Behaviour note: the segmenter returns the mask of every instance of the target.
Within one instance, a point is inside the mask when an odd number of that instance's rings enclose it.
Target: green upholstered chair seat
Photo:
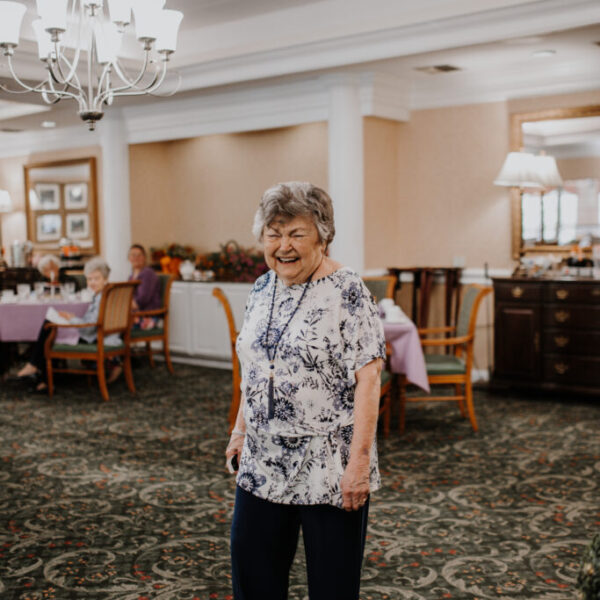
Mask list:
[[[461,358],[451,355],[429,354],[425,354],[425,361],[427,374],[431,376],[438,375],[443,375],[466,374],[466,368],[465,361]]]
[[[136,329],[132,329],[130,335],[132,339],[155,336],[160,336],[164,334],[164,328],[152,328],[144,330]]]
[[[392,373],[386,370],[382,370],[381,375],[381,387],[392,381]]]
[[[97,344],[78,344],[74,345],[62,344],[54,344],[52,348],[52,352],[64,352],[87,353],[97,353],[98,349]],[[105,352],[117,350],[122,350],[126,347],[123,343],[118,345],[110,346],[104,346],[104,350]]]

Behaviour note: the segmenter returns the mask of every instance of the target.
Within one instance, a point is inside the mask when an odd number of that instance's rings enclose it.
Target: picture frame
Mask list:
[[[60,213],[48,213],[36,216],[36,226],[37,240],[42,242],[47,241],[54,241],[59,240],[62,236],[62,219]]]
[[[90,234],[90,230],[89,215],[86,213],[70,213],[66,215],[66,237],[76,240],[88,238]]]
[[[86,210],[88,205],[87,194],[87,184],[84,182],[78,182],[76,183],[69,183],[65,185],[64,190],[65,197],[64,201],[66,210]]]
[[[43,211],[56,210],[60,210],[60,186],[55,183],[37,183],[34,188],[36,196],[37,210]]]

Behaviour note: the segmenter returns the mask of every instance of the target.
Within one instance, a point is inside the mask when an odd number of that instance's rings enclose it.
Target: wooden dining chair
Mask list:
[[[386,342],[386,362],[381,372],[380,389],[380,394],[379,417],[381,417],[382,428],[383,436],[387,438],[389,436],[391,419],[392,399],[394,379],[394,375],[391,371],[389,364],[391,353],[391,348],[390,344]]]
[[[232,396],[228,415],[229,427],[229,434],[233,430],[237,416],[241,400],[241,377],[240,366],[236,349],[236,341],[239,332],[236,329],[234,315],[227,297],[221,288],[215,287],[212,292],[212,295],[219,300],[223,307],[227,320],[232,359]]]
[[[363,277],[363,280],[366,286],[375,300],[375,302],[378,302],[385,298],[394,298],[394,292],[397,279],[394,276],[389,275],[385,276]]]
[[[140,281],[132,281],[107,284],[103,290],[100,303],[98,321],[94,323],[59,325],[52,323],[45,324],[51,331],[45,343],[45,355],[47,370],[48,393],[51,398],[54,392],[54,373],[64,373],[97,375],[101,395],[105,401],[109,401],[104,362],[107,359],[119,356],[123,358],[123,367],[128,388],[131,393],[135,393],[135,389],[131,367],[130,352],[131,303],[135,288]],[[83,344],[71,345],[55,343],[57,328],[80,328],[92,326],[97,327],[97,342],[93,344]],[[81,368],[53,368],[53,359],[91,361],[96,363],[96,369],[92,370],[85,365]],[[104,338],[112,334],[122,335],[122,343],[117,346],[104,346]]]
[[[133,317],[158,317],[162,322],[162,326],[144,330],[140,329],[132,329],[131,334],[131,341],[137,343],[145,343],[145,350],[139,351],[135,349],[134,355],[147,355],[152,368],[156,367],[153,355],[161,351],[152,348],[152,342],[157,341],[162,342],[162,351],[168,371],[174,375],[174,371],[171,360],[169,345],[170,290],[175,277],[173,274],[158,274],[160,284],[162,305],[159,309],[139,311],[133,312]]]
[[[408,397],[401,389],[400,396],[400,410],[399,429],[402,434],[405,426],[405,406],[407,402],[440,401],[456,401],[463,417],[468,417],[474,431],[478,430],[473,402],[472,383],[472,374],[475,334],[478,310],[483,299],[492,291],[491,287],[472,284],[465,288],[461,303],[456,327],[442,327],[419,329],[423,349],[449,347],[449,352],[442,354],[424,353],[429,385],[454,385],[454,395],[438,396],[424,396]],[[431,335],[435,336],[452,334],[452,337],[440,337],[433,339],[426,339]]]

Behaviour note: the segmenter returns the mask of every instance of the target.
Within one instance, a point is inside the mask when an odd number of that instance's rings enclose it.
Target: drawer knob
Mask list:
[[[555,371],[560,375],[562,375],[566,373],[569,368],[568,364],[562,363],[555,363],[554,366]]]
[[[569,294],[568,290],[564,289],[558,289],[560,290],[556,290],[556,296],[559,300],[563,300],[567,298]]]
[[[568,345],[570,341],[568,337],[564,336],[556,336],[554,339],[555,343],[557,347],[562,348]]]
[[[555,318],[558,322],[563,323],[567,321],[570,317],[570,313],[567,311],[556,311],[554,317],[555,315]]]
[[[511,289],[511,295],[515,298],[521,298],[524,292],[522,287],[516,286]]]

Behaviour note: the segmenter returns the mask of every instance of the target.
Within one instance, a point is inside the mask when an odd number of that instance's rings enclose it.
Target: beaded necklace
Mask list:
[[[270,365],[270,373],[268,387],[268,419],[273,419],[275,411],[274,392],[274,362],[279,343],[286,329],[298,310],[305,296],[312,279],[316,271],[319,267],[309,275],[299,300],[295,308],[280,332],[279,335],[273,344],[268,343],[271,324],[273,315],[278,279],[277,275],[275,275],[268,322],[266,332],[264,346]]]

